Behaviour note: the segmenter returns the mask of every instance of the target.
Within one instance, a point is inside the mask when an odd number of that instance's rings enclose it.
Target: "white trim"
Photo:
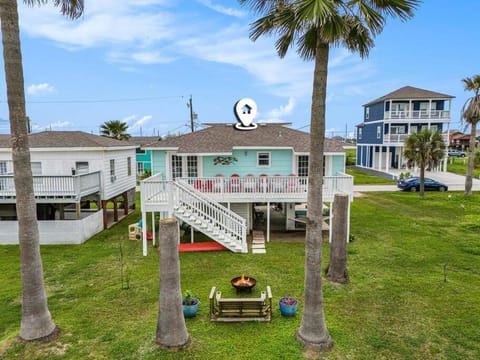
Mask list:
[[[253,150],[257,149],[258,150],[285,150],[285,149],[289,150],[293,150],[293,147],[289,146],[284,146],[280,147],[274,146],[235,146],[231,148],[235,150],[245,150],[245,149],[249,150],[253,149]]]

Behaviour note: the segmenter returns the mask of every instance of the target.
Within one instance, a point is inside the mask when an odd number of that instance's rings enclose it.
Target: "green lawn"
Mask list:
[[[449,157],[447,165],[447,171],[462,175],[466,175],[468,163],[468,157],[462,158]],[[473,177],[476,178],[480,178],[480,168],[475,168],[473,173]]]
[[[346,170],[347,174],[354,177],[354,185],[373,185],[377,184],[382,185],[382,184],[387,185],[392,185],[396,184],[396,181],[388,179],[373,175],[361,170],[357,169],[352,169],[350,168]]]
[[[42,246],[50,311],[63,333],[58,340],[49,344],[31,344],[18,341],[21,308],[18,246],[0,246],[1,269],[0,276],[0,359],[284,359],[301,359],[301,348],[293,337],[300,324],[301,314],[293,318],[282,318],[276,304],[271,323],[210,323],[208,316],[208,296],[211,286],[215,285],[227,296],[235,296],[229,283],[230,279],[243,273],[257,278],[257,293],[268,285],[272,287],[275,303],[281,296],[288,295],[303,298],[304,244],[291,242],[267,243],[267,255],[237,254],[222,252],[181,254],[182,286],[200,297],[201,307],[198,317],[185,321],[194,342],[189,350],[176,353],[161,351],[154,345],[158,306],[158,254],[151,248],[148,257],[141,256],[141,243],[127,241],[127,225],[140,217],[138,211],[124,222],[100,234],[81,246]],[[326,358],[331,359],[480,359],[480,315],[479,311],[480,287],[480,194],[466,200],[461,192],[427,193],[422,201],[417,193],[366,193],[353,201],[351,232],[355,239],[348,247],[350,284],[342,286],[324,282],[324,300],[327,325],[336,344]],[[123,249],[130,276],[129,290],[121,290],[120,243]],[[326,267],[329,245],[325,244],[324,258]]]

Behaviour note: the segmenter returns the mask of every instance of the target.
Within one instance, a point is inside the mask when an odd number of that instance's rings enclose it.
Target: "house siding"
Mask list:
[[[381,102],[367,106],[364,107],[364,121],[367,122],[382,120],[384,117],[384,102]],[[366,113],[366,108],[369,107],[369,116],[367,120]]]
[[[103,188],[103,199],[109,199],[135,187],[136,183],[136,174],[135,149],[125,150],[105,151],[103,164],[104,170],[102,174]],[[112,183],[110,175],[110,160],[115,160],[115,174],[116,178]],[[128,176],[128,157],[131,157],[131,172]]]

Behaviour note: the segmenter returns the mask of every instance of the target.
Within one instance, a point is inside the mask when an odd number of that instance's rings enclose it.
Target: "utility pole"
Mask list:
[[[191,131],[193,134],[194,130],[194,120],[197,119],[197,114],[193,111],[192,96],[193,95],[190,95],[189,102],[187,105],[189,107],[190,111],[190,123]]]

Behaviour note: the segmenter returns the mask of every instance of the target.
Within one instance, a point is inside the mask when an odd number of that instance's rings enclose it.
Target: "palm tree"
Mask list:
[[[439,165],[441,161],[445,156],[445,143],[442,136],[438,130],[434,131],[430,129],[424,128],[420,132],[414,133],[407,137],[405,141],[404,154],[408,162],[408,168],[415,166],[420,169],[420,191],[419,195],[423,198],[424,192],[424,187],[425,169],[432,169]]]
[[[22,286],[22,316],[20,332],[20,337],[26,340],[34,340],[48,337],[54,333],[56,326],[52,320],[48,307],[43,277],[43,267],[40,251],[38,225],[36,215],[36,204],[33,189],[33,184],[28,137],[28,122],[26,113],[22,59],[20,43],[17,0],[0,0],[0,16],[5,74],[11,133],[12,151],[12,156],[14,168],[14,178],[16,194],[16,204],[18,223]],[[72,0],[54,0],[55,5],[61,5],[61,12],[72,18],[78,17],[83,11],[83,0],[76,1]],[[45,0],[27,0],[26,3],[30,5],[45,3]]]
[[[323,154],[325,130],[325,120],[327,77],[329,50],[331,46],[343,46],[353,52],[358,52],[361,57],[366,57],[374,43],[373,38],[383,30],[387,16],[398,17],[403,20],[410,18],[413,10],[420,1],[415,0],[239,0],[241,4],[246,4],[263,16],[252,24],[250,36],[254,41],[263,35],[279,35],[275,45],[279,56],[284,57],[290,47],[295,45],[297,53],[305,60],[315,60],[311,109],[308,201],[308,217],[306,237],[305,270],[305,295],[303,315],[300,327],[296,335],[297,339],[308,348],[315,350],[327,348],[333,344],[326,326],[323,308],[322,279],[321,271],[322,265],[321,257],[322,253],[322,208]]]
[[[128,128],[127,123],[119,120],[112,120],[108,121],[101,125],[101,136],[113,138],[119,140],[127,140],[132,136],[126,132]]]
[[[480,119],[480,73],[470,78],[462,79],[466,91],[474,91],[474,96],[468,99],[463,106],[461,110],[461,119],[471,126],[470,142],[469,147],[470,152],[465,183],[465,195],[472,195],[472,180],[474,165],[474,159],[477,125]]]

